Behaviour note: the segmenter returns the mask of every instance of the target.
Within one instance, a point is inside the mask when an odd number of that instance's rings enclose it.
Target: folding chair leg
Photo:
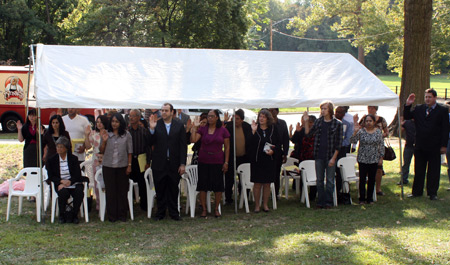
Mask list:
[[[36,196],[36,214],[37,222],[41,222],[41,200],[40,196]]]
[[[211,197],[211,192],[208,191],[206,195],[206,204],[208,213],[211,213],[211,200],[210,195]]]
[[[12,198],[11,197],[13,196],[9,195],[8,198],[7,212],[7,216],[6,221],[10,220],[9,219],[10,212],[11,200]]]
[[[18,215],[21,215],[22,210],[23,198],[22,196],[19,196],[19,202],[18,211]]]
[[[289,180],[288,176],[285,175],[284,177],[285,187],[285,198],[288,199],[288,194],[289,184]]]
[[[274,210],[277,209],[277,202],[275,190],[274,184],[272,182],[271,186],[272,200],[273,204],[273,208]]]

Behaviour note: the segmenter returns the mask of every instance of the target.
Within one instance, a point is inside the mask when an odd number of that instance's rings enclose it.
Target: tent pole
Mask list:
[[[404,186],[402,174],[403,159],[402,146],[402,142],[401,127],[402,129],[400,110],[400,102],[397,110],[398,116],[397,114],[398,123],[399,127],[398,125],[399,144],[399,148],[400,170],[400,175],[401,193],[401,198],[403,201],[404,197]]]
[[[233,108],[233,150],[233,170],[234,188],[234,194],[235,210],[235,214],[239,213],[238,212],[237,199],[238,188],[236,180],[236,174],[237,170],[236,163],[236,139],[235,120],[235,108]]]

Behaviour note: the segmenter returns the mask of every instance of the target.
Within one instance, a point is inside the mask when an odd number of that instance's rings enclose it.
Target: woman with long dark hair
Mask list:
[[[37,128],[37,118],[35,109],[29,109],[27,117],[25,124],[23,124],[19,121],[17,121],[18,139],[21,142],[25,141],[23,152],[23,167],[38,167],[37,151],[38,131],[42,134],[44,130],[42,126],[40,131]]]
[[[44,162],[50,158],[57,153],[56,146],[56,142],[61,136],[65,136],[70,142],[71,140],[69,134],[65,129],[65,126],[61,116],[59,115],[53,115],[50,119],[49,123],[49,127],[44,134],[42,142],[42,148],[47,148],[44,151]],[[68,153],[72,153],[71,146],[69,146]]]
[[[126,123],[121,114],[117,113],[112,115],[109,124],[108,131],[104,130],[101,133],[101,138],[100,151],[103,155],[102,167],[106,193],[106,209],[109,221],[114,222],[118,220],[125,222],[127,219],[127,209],[128,211],[127,196],[129,179],[128,175],[131,173],[132,145],[132,138],[130,134],[126,129]]]
[[[215,194],[215,217],[221,217],[221,215],[218,208],[224,191],[224,181],[223,174],[227,172],[228,168],[229,155],[230,135],[227,129],[222,126],[218,110],[209,110],[207,117],[208,124],[204,127],[200,127],[200,120],[198,116],[194,122],[194,128],[191,135],[191,142],[195,143],[201,139],[201,144],[198,159],[198,180],[197,189],[200,193],[200,199],[202,207],[202,212],[201,217],[205,218],[207,214],[206,201],[206,196],[208,191],[213,191]]]
[[[281,151],[279,140],[278,133],[273,124],[274,120],[272,114],[266,109],[261,109],[258,115],[257,121],[252,121],[252,134],[250,137],[249,154],[251,165],[251,175],[250,179],[254,184],[253,190],[255,201],[255,207],[254,212],[259,213],[261,209],[260,201],[261,187],[263,191],[263,212],[269,212],[268,202],[270,191],[270,185],[275,181],[274,176],[276,176],[276,164],[275,153]]]

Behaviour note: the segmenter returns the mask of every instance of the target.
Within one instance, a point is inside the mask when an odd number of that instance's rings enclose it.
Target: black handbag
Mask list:
[[[388,141],[385,137],[385,147],[384,145],[385,153],[383,159],[388,161],[392,161],[396,159],[396,155],[394,149],[390,146],[389,139]]]

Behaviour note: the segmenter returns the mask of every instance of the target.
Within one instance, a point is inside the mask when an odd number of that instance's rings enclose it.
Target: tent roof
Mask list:
[[[316,107],[325,99],[331,100],[337,105],[366,105],[399,106],[398,96],[394,93],[350,54],[334,53],[278,52],[238,50],[179,49],[159,48],[72,46],[60,46],[37,44],[35,78],[37,106],[43,108],[69,107],[80,108],[157,108],[166,102],[170,102],[177,108],[222,108],[237,107],[248,108],[271,107]]]

